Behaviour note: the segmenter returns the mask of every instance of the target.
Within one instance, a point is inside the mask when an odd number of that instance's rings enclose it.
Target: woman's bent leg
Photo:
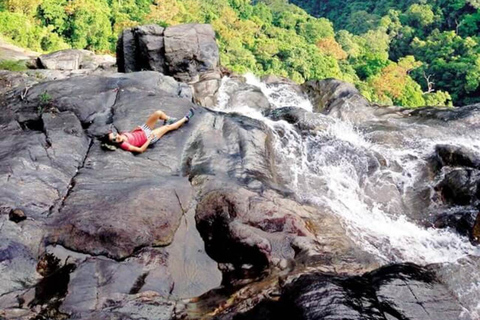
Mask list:
[[[151,115],[150,115],[145,124],[151,129],[153,130],[158,120],[167,120],[169,117],[162,111],[161,110],[157,110]]]
[[[183,125],[187,120],[185,117],[170,125],[167,125],[154,129],[153,132],[158,139],[159,139],[165,134],[170,131],[176,130],[177,129]]]

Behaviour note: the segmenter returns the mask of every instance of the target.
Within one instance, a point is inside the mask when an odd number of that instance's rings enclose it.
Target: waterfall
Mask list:
[[[456,270],[444,277],[444,281],[468,309],[473,318],[477,318],[480,310],[480,276],[473,258],[480,256],[480,250],[463,237],[447,229],[427,228],[419,224],[419,212],[428,212],[430,204],[423,202],[420,192],[431,197],[432,187],[425,179],[428,158],[437,144],[451,144],[479,151],[480,133],[445,129],[439,130],[420,123],[389,122],[399,130],[380,132],[343,120],[326,115],[312,114],[323,126],[311,134],[303,134],[291,124],[284,121],[274,121],[263,116],[261,112],[245,106],[228,107],[228,93],[237,83],[225,77],[219,95],[218,111],[235,112],[263,121],[272,131],[275,137],[276,163],[288,187],[300,198],[340,217],[353,241],[378,258],[382,263],[403,262],[413,262],[420,265],[435,263],[445,264],[445,270]],[[313,108],[309,101],[285,85],[266,85],[251,75],[246,75],[247,84],[257,87],[267,96],[273,108],[296,107],[311,112]]]

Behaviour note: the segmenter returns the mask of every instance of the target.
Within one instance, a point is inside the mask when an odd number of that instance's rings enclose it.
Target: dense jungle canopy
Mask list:
[[[288,77],[297,82],[331,77],[354,83],[369,100],[382,104],[392,104],[413,107],[424,106],[463,105],[480,101],[480,35],[480,0],[411,0],[401,1],[347,0],[327,1],[305,0],[267,0],[261,1],[239,0],[0,0],[0,35],[18,45],[42,52],[71,48],[87,49],[103,53],[114,53],[118,35],[125,28],[137,25],[155,23],[164,26],[193,22],[213,24],[221,51],[221,64],[237,73],[252,72],[258,75],[271,74]]]

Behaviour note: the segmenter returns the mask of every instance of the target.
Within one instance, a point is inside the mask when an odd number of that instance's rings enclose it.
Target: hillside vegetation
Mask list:
[[[298,82],[332,77],[354,83],[369,100],[383,104],[394,104],[412,107],[427,105],[452,105],[451,93],[455,104],[472,102],[479,89],[480,60],[476,38],[463,36],[463,32],[470,33],[476,22],[472,22],[459,29],[459,34],[441,29],[435,29],[439,13],[434,12],[431,22],[425,22],[421,15],[409,6],[398,8],[393,4],[385,7],[385,15],[359,8],[355,3],[377,3],[373,1],[340,1],[328,6],[329,0],[321,7],[310,6],[318,1],[297,1],[299,5],[328,18],[315,18],[302,9],[284,0],[251,1],[247,0],[0,0],[0,33],[17,44],[34,50],[47,52],[70,47],[87,49],[99,52],[114,52],[118,34],[125,28],[142,24],[155,23],[165,26],[183,23],[198,22],[212,24],[217,33],[217,39],[220,46],[222,65],[240,73],[251,71],[258,75],[273,74],[288,77]],[[340,3],[348,7],[348,14],[342,12]],[[378,17],[374,19],[362,18],[361,14]],[[444,74],[439,78],[440,70],[448,70],[448,74]],[[422,10],[427,5],[419,5]],[[428,85],[424,80],[429,79]],[[350,19],[339,23],[343,19]]]
[[[426,90],[432,89],[448,91],[457,105],[480,102],[480,1],[476,0],[405,0],[401,1],[383,0],[332,0],[328,1],[306,0],[290,0],[316,16],[325,17],[332,21],[337,29],[352,35],[363,35],[370,32],[376,32],[386,38],[390,60],[397,61],[406,56],[414,56],[417,61],[421,62],[421,66],[412,71],[411,76]]]

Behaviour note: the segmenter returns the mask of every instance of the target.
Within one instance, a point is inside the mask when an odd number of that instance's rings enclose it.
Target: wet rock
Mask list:
[[[141,91],[145,97],[150,95],[152,102],[155,95],[162,95],[191,98],[191,92],[185,84],[180,84],[172,78],[153,72],[139,72],[130,74],[115,74],[103,76],[76,77],[59,81],[50,81],[41,83],[29,89],[24,101],[18,101],[16,96],[8,97],[9,107],[16,112],[13,119],[0,116],[0,120],[8,121],[15,120],[22,123],[33,121],[37,121],[45,110],[53,109],[61,112],[68,111],[73,112],[84,126],[89,127],[89,133],[98,134],[95,130],[105,126],[111,116],[112,106],[117,103],[117,98],[132,96],[136,92]],[[162,108],[157,99],[156,109]],[[128,92],[122,94],[127,88]]]
[[[441,206],[450,206],[455,205],[456,207],[439,213],[435,218],[434,226],[440,228],[451,228],[460,234],[468,237],[475,243],[475,220],[478,210],[478,206],[480,202],[480,156],[474,151],[462,146],[448,145],[437,145],[433,154],[429,159],[432,171],[439,181],[434,188],[439,194],[437,201]]]
[[[293,81],[287,78],[274,75],[268,75],[261,77],[261,81],[267,85],[287,84],[293,88],[295,88],[294,91],[298,92],[300,95],[302,92],[302,90],[300,86]]]
[[[464,147],[452,145],[436,145],[434,154],[431,159],[435,171],[441,170],[440,169],[445,166],[456,167],[466,167],[474,169],[480,169],[480,156],[471,150]]]
[[[88,147],[89,142],[84,133],[81,124],[73,114],[67,112],[56,115],[49,114],[43,116],[36,121],[28,121],[23,125],[34,130],[22,130],[20,126],[15,126],[0,138],[0,144],[5,152],[1,155],[0,174],[3,178],[0,186],[3,191],[0,196],[1,202],[12,207],[16,206],[27,215],[34,218],[51,210],[59,199],[67,193],[68,187],[77,167],[81,165]],[[66,127],[70,131],[65,131]],[[12,175],[12,171],[17,173]]]
[[[333,79],[328,79],[324,80],[313,80],[302,84],[302,89],[309,98],[314,108],[313,112],[328,114],[341,119],[351,121],[355,123],[371,120],[374,116],[375,109],[371,107],[369,103],[359,92],[353,85],[345,82]]]
[[[217,105],[218,91],[221,85],[222,78],[222,74],[218,72],[214,71],[215,72],[206,72],[200,75],[200,81],[191,84],[194,94],[194,102],[202,106],[209,107],[213,107]]]
[[[446,288],[436,280],[435,275],[429,270],[410,264],[383,267],[360,277],[340,277],[327,274],[317,273],[303,275],[283,287],[281,296],[278,301],[265,299],[250,311],[234,316],[233,319],[276,319],[280,318],[297,319],[349,319],[353,320],[368,319],[406,319],[410,320],[431,319],[459,319],[462,314],[466,320],[471,318],[462,313],[463,309],[456,299],[452,297]]]
[[[222,274],[219,269],[217,262],[212,259],[205,251],[205,245],[198,231],[195,226],[195,208],[191,208],[185,215],[171,245],[165,248],[168,255],[167,264],[168,272],[154,270],[160,276],[166,273],[170,274],[173,282],[170,292],[171,297],[177,299],[183,299],[197,297],[206,292],[220,286],[222,281]],[[156,282],[149,283],[150,279],[154,280],[153,272],[150,272],[145,285],[141,290],[154,290],[160,292],[158,286],[153,286]]]
[[[385,267],[369,275],[372,280],[373,284],[377,287],[376,294],[382,310],[385,316],[396,317],[402,316],[407,319],[470,319],[470,316],[464,314],[463,308],[447,289],[443,284],[439,283],[434,274],[420,267],[406,264],[408,265]]]
[[[442,195],[444,201],[451,204],[464,205],[474,205],[480,200],[480,170],[476,170],[460,168],[456,168],[446,173],[444,179],[435,187]]]
[[[332,119],[320,114],[311,113],[306,110],[294,107],[282,107],[284,108],[279,108],[265,112],[264,111],[264,115],[270,118],[275,121],[284,120],[293,125],[300,130],[304,134],[314,134],[318,131],[322,131],[327,130],[328,126],[332,124]]]
[[[441,213],[435,217],[435,220],[433,224],[434,228],[451,228],[461,235],[468,237],[473,240],[475,237],[475,230],[474,226],[476,217],[479,211],[475,209],[468,210],[463,208],[459,210],[450,210],[449,212]]]
[[[278,176],[273,162],[268,155],[273,154],[272,134],[262,122],[244,116],[233,114],[222,115],[207,113],[202,119],[190,140],[183,158],[183,169],[191,180],[197,177],[201,179],[216,176],[215,180],[220,183],[229,181],[233,179],[243,185],[247,185],[254,181],[259,181],[263,184],[278,186]]]
[[[96,255],[106,255],[115,259],[122,259],[133,254],[136,248],[154,245],[167,245],[172,241],[175,231],[178,227],[183,213],[183,206],[188,207],[191,200],[191,191],[188,182],[183,179],[162,177],[156,173],[137,175],[130,177],[117,177],[114,172],[121,169],[115,165],[104,162],[103,174],[98,176],[92,169],[87,169],[81,173],[71,194],[65,202],[51,235],[51,243],[57,243],[73,250]],[[99,147],[94,147],[97,155],[101,152]],[[114,167],[109,170],[106,166]]]
[[[43,306],[45,304],[47,309],[53,308],[57,309],[63,299],[67,293],[68,284],[70,280],[70,273],[74,271],[77,265],[65,262],[65,264],[61,265],[60,260],[57,258],[47,254],[44,258],[40,260],[36,270],[44,277],[35,285],[35,298],[29,303],[29,307],[34,307],[38,305]]]
[[[475,124],[479,122],[480,116],[478,111],[480,110],[480,104],[475,104],[457,108],[445,108],[429,107],[407,110],[406,109],[406,114],[410,117],[421,118],[425,123],[434,124],[443,124],[443,125],[447,122],[451,123],[458,120],[466,121],[461,125]]]
[[[225,92],[229,97],[226,107],[226,109],[237,110],[247,107],[262,112],[270,110],[271,108],[270,104],[267,98],[259,88],[242,82],[236,81],[236,85],[229,86],[229,90]]]
[[[480,279],[480,275],[477,271],[480,267],[480,257],[471,255],[462,258],[452,263],[448,263],[436,264],[431,266],[439,280],[452,292],[460,292],[463,294],[457,295],[459,302],[464,306],[476,306],[478,300],[479,294],[475,287],[471,283],[477,283]],[[472,313],[465,311],[465,318],[469,319],[469,313],[474,320],[478,317],[474,310]],[[461,316],[459,319],[463,319]]]
[[[120,130],[130,130],[144,122],[150,114],[159,109],[174,117],[181,118],[192,106],[190,89],[171,78],[155,72],[139,72],[135,74],[79,77],[56,81],[46,81],[30,87],[22,100],[14,89],[1,98],[2,110],[0,120],[2,149],[0,171],[2,177],[0,202],[2,208],[19,208],[30,218],[18,224],[8,220],[8,214],[2,214],[0,224],[2,243],[6,246],[1,260],[2,276],[1,294],[14,295],[26,294],[23,305],[31,304],[35,312],[45,317],[63,317],[59,304],[63,303],[64,288],[53,295],[49,293],[56,285],[41,286],[31,289],[39,275],[35,268],[38,260],[46,245],[60,243],[77,251],[103,254],[119,259],[125,259],[145,246],[157,246],[170,244],[183,215],[190,207],[193,193],[188,179],[180,177],[182,149],[202,112],[198,111],[195,118],[186,126],[172,134],[163,136],[161,146],[153,147],[147,153],[137,156],[124,151],[108,152],[101,150],[95,136],[107,132],[111,123]],[[94,301],[86,298],[97,295],[107,296],[113,293],[136,293],[146,288],[169,295],[173,287],[172,281],[165,278],[168,258],[139,258],[134,262],[120,263],[110,259],[108,263],[95,263],[91,269],[85,261],[72,274],[72,280],[66,286],[65,310],[73,311],[73,305],[88,313]],[[13,310],[18,307],[13,298],[1,302],[0,309],[7,308]],[[96,266],[109,281],[98,291],[103,282],[96,282]],[[164,269],[157,267],[150,268],[150,260],[163,260]],[[122,285],[127,279],[131,281],[129,289]]]
[[[60,244],[70,249],[97,255],[104,254],[116,260],[131,256],[136,248],[152,245],[166,245],[171,242],[184,211],[188,209],[193,194],[188,179],[171,176],[179,174],[183,145],[194,125],[195,119],[190,124],[181,128],[174,133],[166,135],[159,143],[146,153],[136,156],[131,153],[120,150],[116,152],[106,152],[100,148],[100,143],[96,140],[90,149],[84,165],[78,172],[68,198],[63,202],[61,213],[55,217],[55,229],[52,233],[50,242]],[[126,131],[144,123],[150,114],[160,108],[171,116],[181,117],[192,107],[191,103],[184,99],[158,92],[131,87],[117,94],[112,124],[121,131]],[[162,102],[160,107],[158,102],[160,97]]]
[[[30,252],[29,248],[20,242],[10,240],[2,234],[0,244],[0,268],[2,271],[0,274],[0,296],[10,292],[23,289],[34,284],[36,280],[36,276],[35,272],[36,264],[35,256]]]

